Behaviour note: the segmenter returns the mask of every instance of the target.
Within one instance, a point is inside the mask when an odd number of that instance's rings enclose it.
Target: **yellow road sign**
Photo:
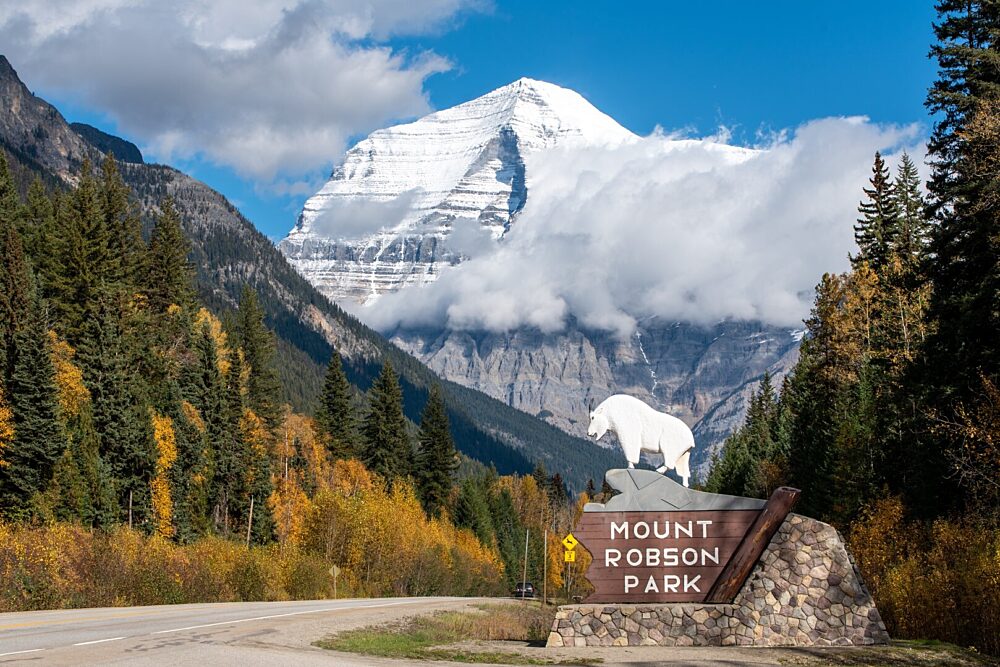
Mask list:
[[[564,562],[576,562],[576,552],[572,550],[565,550],[564,553]]]
[[[572,551],[578,545],[578,541],[571,532],[562,540],[562,543],[566,549]]]

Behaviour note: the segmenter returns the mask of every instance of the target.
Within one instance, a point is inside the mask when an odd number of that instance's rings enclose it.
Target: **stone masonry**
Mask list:
[[[682,603],[670,604],[565,605],[560,607],[546,646],[625,646],[648,645],[673,646],[819,646],[876,644],[887,643],[889,638],[878,611],[840,535],[831,525],[791,513],[777,532],[737,598],[730,604]]]

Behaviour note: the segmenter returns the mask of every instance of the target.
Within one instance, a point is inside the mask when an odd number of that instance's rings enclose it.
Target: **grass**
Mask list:
[[[478,611],[464,612],[444,611],[388,626],[374,626],[343,632],[316,642],[317,647],[379,657],[449,661],[471,663],[513,664],[555,664],[550,660],[541,659],[510,652],[491,650],[477,650],[456,644],[470,640],[491,641],[520,641],[532,643],[544,643],[551,628],[556,609],[530,604],[491,604],[477,605]]]

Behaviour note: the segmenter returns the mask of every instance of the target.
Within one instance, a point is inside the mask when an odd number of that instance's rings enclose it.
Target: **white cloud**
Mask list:
[[[346,240],[370,235],[395,227],[411,213],[414,201],[419,195],[419,191],[411,190],[389,200],[379,201],[368,199],[341,199],[328,202],[318,217],[310,222],[310,230],[321,237],[337,240]]]
[[[293,180],[328,163],[343,150],[348,139],[402,117],[420,114],[430,110],[422,85],[427,76],[449,69],[450,63],[431,52],[399,53],[380,42],[391,35],[420,33],[444,26],[463,10],[479,8],[481,0],[429,0],[418,3],[395,0],[299,0],[248,2],[241,0],[184,0],[166,3],[155,0],[54,0],[42,3],[0,0],[0,43],[11,62],[31,88],[58,91],[111,115],[123,132],[161,160],[202,156],[262,181]]]
[[[621,148],[547,152],[526,157],[529,201],[507,236],[491,251],[442,274],[438,283],[385,296],[358,314],[383,331],[402,325],[445,325],[454,329],[509,330],[526,325],[551,332],[562,328],[570,315],[586,326],[629,335],[637,319],[652,315],[704,324],[729,317],[795,327],[809,311],[815,285],[823,272],[844,270],[854,244],[852,227],[875,149],[894,154],[905,147],[919,163],[925,154],[917,126],[879,126],[863,118],[831,118],[808,123],[756,151],[730,149],[713,139],[677,142],[657,134]]]

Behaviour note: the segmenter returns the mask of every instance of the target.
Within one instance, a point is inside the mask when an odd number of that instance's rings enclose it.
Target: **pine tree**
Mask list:
[[[328,449],[334,459],[352,458],[357,456],[355,417],[351,399],[351,387],[344,372],[341,358],[338,352],[334,351],[329,363],[316,420],[319,433],[325,440]]]
[[[425,512],[430,516],[438,516],[446,503],[451,491],[452,476],[458,465],[458,459],[450,429],[446,406],[440,392],[439,386],[435,385],[431,390],[420,422],[419,447],[415,462],[415,476]]]
[[[223,429],[212,442],[214,457],[214,474],[212,494],[216,527],[227,535],[239,528],[232,518],[242,489],[242,480],[246,478],[246,463],[242,455],[243,449],[241,426],[245,405],[243,393],[243,373],[244,367],[239,349],[234,346],[230,348],[229,367],[225,380],[225,392]]]
[[[21,234],[26,254],[28,255],[35,270],[36,278],[45,295],[45,287],[54,271],[53,265],[57,250],[55,207],[40,179],[36,178],[29,187],[27,201],[21,223]]]
[[[193,268],[188,259],[190,245],[182,230],[179,216],[171,199],[167,197],[161,206],[161,211],[153,230],[145,262],[145,292],[154,313],[164,313],[170,305],[177,305],[189,310],[193,309],[194,298],[193,281]],[[124,228],[128,228],[129,224],[123,223]]]
[[[139,352],[134,347],[124,314],[123,297],[106,297],[96,304],[93,316],[85,323],[78,355],[86,387],[90,391],[94,426],[99,438],[99,452],[117,482],[118,500],[125,518],[131,493],[134,524],[146,518],[150,510],[149,482],[152,476],[155,458],[148,407],[142,380],[137,373]]]
[[[920,188],[920,180],[915,164],[905,151],[901,158],[893,188],[896,209],[898,214],[898,227],[893,250],[899,255],[908,273],[917,271],[920,264],[925,258],[929,229],[925,214],[926,203]]]
[[[280,424],[281,396],[281,386],[274,363],[275,353],[275,343],[273,333],[264,325],[264,313],[259,303],[256,293],[247,286],[243,287],[236,324],[237,339],[244,353],[244,362],[249,368],[249,376],[247,384],[247,407],[260,417],[271,430],[276,430]]]
[[[79,344],[85,322],[92,318],[101,300],[106,296],[120,270],[120,265],[112,251],[110,233],[105,219],[99,186],[92,174],[89,163],[85,163],[78,186],[60,210],[58,255],[51,284],[45,286],[53,295],[53,304],[62,332],[72,345]]]
[[[404,477],[410,473],[412,468],[412,449],[407,431],[406,420],[403,412],[402,393],[398,379],[390,362],[385,360],[381,372],[375,381],[369,393],[370,410],[363,425],[366,446],[362,455],[362,460],[368,468],[390,482],[398,477]]]
[[[130,191],[122,180],[115,158],[109,152],[102,164],[101,185],[101,193],[102,207],[109,236],[109,243],[112,254],[116,257],[118,270],[113,279],[127,289],[135,287],[141,278],[143,258],[146,249],[142,239],[141,222],[136,208],[130,200]]]
[[[66,447],[67,443],[60,416],[55,374],[48,346],[48,332],[42,303],[33,284],[29,284],[31,300],[18,328],[13,332],[11,349],[7,351],[10,374],[4,384],[8,392],[13,424],[14,438],[8,451],[4,452],[5,465],[0,468],[0,508],[9,517],[25,516],[37,494],[43,493],[50,481],[56,464]]]
[[[930,53],[938,60],[939,75],[928,95],[926,105],[938,118],[928,148],[933,173],[928,185],[932,198],[930,209],[934,222],[925,270],[934,287],[928,310],[931,331],[910,385],[918,385],[923,411],[936,415],[936,422],[953,420],[959,405],[970,405],[980,399],[979,377],[1000,378],[1000,308],[996,308],[1000,285],[1000,206],[995,195],[1000,184],[997,166],[981,159],[997,144],[981,132],[991,124],[983,119],[1000,117],[1000,6],[995,2],[968,2],[964,0],[941,0],[937,6],[939,20],[934,27],[937,40]],[[951,478],[942,479],[941,471],[949,468],[948,460],[959,456],[963,443],[936,435],[919,437],[919,450],[912,453],[922,461],[920,476],[909,481],[926,488],[919,511],[937,512],[961,499]],[[915,431],[930,431],[926,424]]]
[[[866,201],[860,202],[858,210],[861,215],[854,227],[855,239],[859,249],[859,255],[851,260],[855,263],[865,261],[878,271],[885,263],[894,243],[898,224],[898,216],[890,172],[880,154],[876,151],[870,184],[872,188],[865,188]]]

